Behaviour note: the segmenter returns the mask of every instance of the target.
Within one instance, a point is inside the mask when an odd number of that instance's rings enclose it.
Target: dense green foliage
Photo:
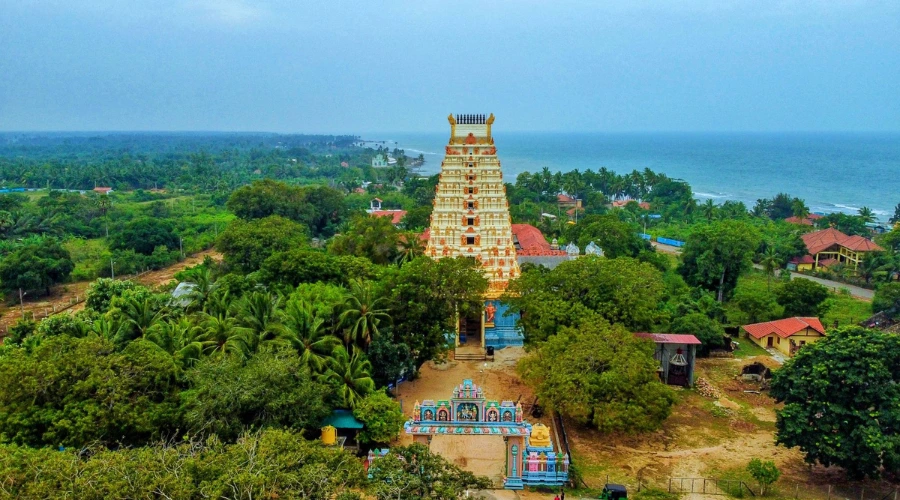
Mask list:
[[[416,500],[424,498],[432,498],[442,500],[456,500],[465,489],[484,489],[489,487],[491,483],[487,478],[476,476],[451,464],[441,457],[431,452],[428,447],[420,444],[414,444],[407,446],[394,447],[385,457],[378,459],[369,472],[372,474],[373,493],[378,500]]]
[[[541,268],[525,269],[521,277],[511,284],[511,293],[507,299],[522,315],[521,323],[524,328],[527,343],[541,342],[555,334],[563,327],[577,325],[586,312],[595,312],[607,321],[621,324],[633,331],[646,330],[656,323],[660,316],[659,305],[665,289],[661,272],[653,266],[627,257],[614,259],[586,256],[576,261],[564,262],[551,271]]]
[[[402,411],[399,403],[392,399],[383,391],[377,391],[369,394],[354,408],[353,415],[366,425],[359,435],[360,441],[366,443],[388,443],[397,438],[407,418]]]
[[[802,349],[775,374],[770,393],[785,407],[778,412],[777,441],[789,447],[799,447],[809,464],[836,465],[842,467],[853,477],[878,476],[883,472],[900,473],[900,361],[900,338],[896,335],[854,326],[830,331],[827,337]]]
[[[0,260],[0,285],[4,291],[9,292],[17,290],[44,292],[48,294],[51,285],[64,281],[75,268],[68,252],[57,241],[46,239],[23,245]]]
[[[760,495],[765,496],[771,484],[777,481],[781,474],[774,461],[763,461],[757,458],[753,458],[748,464],[747,469],[750,474],[758,483],[760,487]]]
[[[171,357],[150,342],[137,340],[118,353],[111,341],[95,336],[80,338],[61,335],[45,339],[32,349],[9,349],[0,358],[0,441],[33,446],[83,446],[94,442],[108,444],[140,444],[173,431],[178,421],[177,368]]]
[[[365,475],[360,461],[349,453],[337,448],[328,448],[302,438],[299,434],[281,430],[269,430],[254,434],[245,435],[232,444],[226,444],[216,439],[110,450],[99,447],[61,452],[49,448],[33,449],[11,445],[0,445],[0,476],[4,477],[3,490],[10,498],[29,499],[55,499],[70,498],[89,499],[162,497],[182,499],[211,497],[218,498],[327,498],[365,486]]]
[[[788,317],[795,316],[824,316],[827,309],[825,302],[829,295],[828,289],[822,285],[807,279],[794,279],[782,285],[775,294],[778,303],[784,307],[784,316]]]
[[[653,357],[654,347],[652,342],[635,337],[631,332],[619,325],[611,325],[602,318],[595,315],[587,315],[578,324],[561,328],[558,333],[539,345],[534,352],[520,362],[519,369],[523,379],[535,388],[536,394],[543,404],[583,424],[591,425],[602,431],[643,432],[657,429],[669,414],[674,398],[672,391],[660,382],[657,373],[658,364]]]
[[[716,292],[720,303],[736,287],[739,276],[750,268],[752,255],[760,245],[760,236],[753,227],[741,222],[725,220],[696,228],[687,239],[682,254],[682,263],[679,270],[689,284]]]

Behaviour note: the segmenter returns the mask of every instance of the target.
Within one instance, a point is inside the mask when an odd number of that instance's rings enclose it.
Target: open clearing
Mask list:
[[[783,475],[776,485],[775,497],[827,498],[829,484],[834,485],[832,497],[859,497],[859,491],[864,488],[870,492],[891,490],[894,486],[884,481],[846,482],[840,469],[808,466],[799,450],[775,445],[776,404],[764,391],[760,394],[746,393],[760,389],[756,383],[740,381],[740,368],[758,358],[740,358],[699,359],[696,368],[697,377],[705,379],[719,394],[710,398],[695,390],[676,389],[677,401],[672,413],[659,431],[642,435],[604,434],[566,420],[574,464],[582,473],[585,485],[591,488],[601,488],[606,481],[623,483],[635,489],[639,482],[665,490],[671,477],[708,478],[742,480],[755,487],[745,469],[750,459],[775,460]],[[525,353],[521,348],[498,350],[495,362],[450,361],[440,364],[428,363],[422,367],[420,379],[402,384],[396,392],[408,416],[416,400],[433,399],[448,399],[453,388],[467,377],[482,385],[489,400],[521,400],[524,405],[534,401],[533,391],[522,382],[515,373],[515,363]],[[492,477],[503,470],[502,447],[495,452],[493,443],[482,443],[468,437],[433,442],[432,448],[467,470]],[[552,494],[525,491],[509,498],[553,498]],[[410,444],[411,437],[401,435],[400,444]],[[547,416],[539,420],[528,418],[530,422],[540,421],[549,424]],[[767,365],[772,365],[772,359],[763,359]]]

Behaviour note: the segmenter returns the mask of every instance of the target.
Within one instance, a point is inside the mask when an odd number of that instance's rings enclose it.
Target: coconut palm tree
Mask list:
[[[416,257],[424,254],[424,246],[418,234],[412,231],[408,231],[401,234],[399,241],[400,251],[395,261],[400,265],[401,265],[412,260]]]
[[[258,291],[247,295],[238,302],[237,307],[242,325],[251,331],[251,349],[255,351],[261,343],[275,339],[280,331],[280,327],[278,315],[278,308],[281,297]]]
[[[355,279],[350,281],[350,292],[344,305],[345,309],[340,316],[340,321],[347,329],[345,339],[345,345],[349,348],[350,343],[355,341],[367,346],[378,332],[378,326],[382,321],[389,322],[391,317],[387,314],[387,309],[379,308],[386,300],[383,296],[376,298],[371,283]]]
[[[712,199],[708,199],[704,204],[699,207],[703,216],[706,217],[707,221],[712,221],[715,216],[717,208],[715,204]]]
[[[773,246],[769,245],[764,252],[760,262],[767,276],[767,291],[769,291],[771,279],[780,261],[779,257]]]
[[[325,377],[337,386],[338,392],[342,399],[344,406],[351,409],[367,395],[375,390],[375,384],[371,377],[372,365],[359,350],[355,351],[352,356],[341,346],[337,346],[327,361],[327,371]]]
[[[186,309],[190,311],[197,311],[204,310],[207,301],[215,288],[215,281],[208,266],[203,266],[190,271],[189,281],[195,285],[187,296],[190,301]]]
[[[226,315],[212,315],[203,312],[200,324],[201,332],[196,338],[204,342],[209,352],[217,352],[223,355],[230,353],[242,357],[246,357],[250,350],[250,343],[249,338],[252,332],[248,328],[241,326],[237,318]]]
[[[172,356],[176,362],[182,369],[192,366],[201,356],[205,352],[213,347],[213,342],[201,340],[203,330],[186,317],[182,317],[177,320],[171,320],[159,323],[149,337],[150,340]]]
[[[873,211],[868,206],[864,206],[858,210],[858,215],[864,222],[869,223],[875,220]]]
[[[303,363],[315,373],[320,373],[325,370],[328,357],[341,342],[326,330],[323,320],[315,316],[309,303],[301,300],[292,300],[281,315],[281,332],[279,338],[281,342],[294,348],[300,356]]]
[[[120,316],[116,315],[105,314],[98,319],[93,321],[90,328],[91,331],[98,336],[114,342],[121,333],[123,329],[123,325]]]
[[[123,324],[117,335],[117,342],[122,343],[137,338],[144,338],[156,324],[165,319],[167,312],[164,308],[158,308],[151,297],[128,297],[121,300],[118,305],[109,312],[111,316],[118,319]]]
[[[792,210],[793,216],[801,221],[805,219],[809,216],[809,209],[806,205],[804,201],[798,198],[795,198],[792,203]]]

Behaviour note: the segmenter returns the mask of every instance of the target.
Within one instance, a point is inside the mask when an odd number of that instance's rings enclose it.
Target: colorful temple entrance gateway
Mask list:
[[[435,197],[426,254],[432,258],[467,256],[475,259],[482,265],[489,284],[482,318],[463,318],[459,321],[456,342],[498,348],[523,345],[523,335],[516,325],[517,315],[507,314],[507,306],[497,299],[506,291],[509,280],[520,275],[503,178],[491,131],[495,119],[492,113],[488,118],[483,115],[452,115],[448,117],[451,133],[442,165]]]
[[[455,388],[449,400],[428,400],[414,403],[413,418],[404,425],[405,432],[413,436],[415,442],[429,445],[433,436],[438,435],[459,436],[462,440],[467,436],[493,436],[502,437],[506,444],[505,470],[503,484],[505,489],[521,489],[527,485],[561,486],[568,481],[569,457],[562,453],[555,453],[548,428],[540,423],[532,425],[524,421],[522,406],[511,401],[489,401],[485,399],[482,389],[467,379]]]

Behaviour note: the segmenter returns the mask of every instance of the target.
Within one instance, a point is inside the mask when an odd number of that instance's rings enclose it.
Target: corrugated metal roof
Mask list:
[[[651,333],[635,333],[634,335],[641,338],[646,338],[652,340],[656,343],[669,344],[676,344],[699,345],[703,344],[694,335],[686,334],[673,334]]]
[[[338,429],[361,429],[365,426],[361,421],[357,420],[349,410],[334,410],[331,415],[330,415],[324,419],[321,425],[322,427],[330,425]]]

